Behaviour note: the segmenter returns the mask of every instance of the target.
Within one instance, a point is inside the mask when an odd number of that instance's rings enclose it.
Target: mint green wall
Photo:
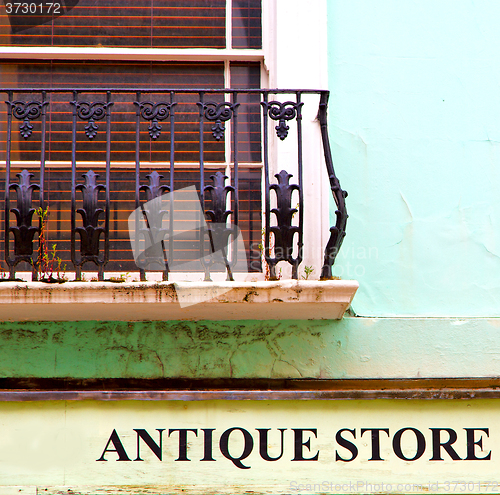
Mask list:
[[[389,378],[498,376],[498,358],[500,351],[498,335],[500,324],[499,319],[399,318],[346,318],[341,321],[235,321],[213,322],[56,322],[0,323],[0,348],[2,352],[0,363],[0,377],[145,378],[178,377],[197,378]]]
[[[363,315],[500,315],[500,65],[498,53],[500,45],[500,3],[496,0],[328,0],[329,85],[331,92],[329,121],[336,171],[344,188],[350,193],[347,202],[349,217],[347,235],[334,272],[344,278],[356,278],[361,283],[353,305],[355,313]]]

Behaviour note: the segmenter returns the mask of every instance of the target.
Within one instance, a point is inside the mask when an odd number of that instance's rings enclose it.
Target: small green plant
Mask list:
[[[117,283],[122,283],[127,281],[127,277],[131,274],[127,273],[121,273],[119,277],[111,277],[110,276],[109,281]]]
[[[34,211],[40,220],[39,243],[37,260],[34,263],[35,268],[37,275],[37,280],[49,283],[61,283],[66,281],[67,279],[64,274],[61,275],[61,270],[63,273],[66,269],[66,264],[63,265],[62,259],[57,254],[57,244],[52,244],[52,246],[49,250],[48,240],[46,234],[47,223],[49,212],[49,208],[44,208],[40,207]]]
[[[308,280],[309,276],[314,272],[314,268],[311,266],[305,266],[304,269],[305,275],[306,276],[302,275],[302,279],[307,280]]]

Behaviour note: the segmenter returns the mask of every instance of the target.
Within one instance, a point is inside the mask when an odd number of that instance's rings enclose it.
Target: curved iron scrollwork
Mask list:
[[[49,105],[49,102],[32,101],[28,102],[18,100],[13,101],[6,101],[10,108],[14,117],[19,120],[23,120],[23,124],[19,127],[19,131],[22,137],[26,140],[31,136],[33,129],[33,125],[29,122],[40,117],[43,111],[45,106]]]
[[[162,102],[154,103],[149,101],[141,102],[137,101],[133,103],[138,106],[138,110],[142,118],[150,122],[148,129],[151,139],[157,140],[161,133],[162,127],[159,121],[163,121],[170,117],[171,112],[177,103],[172,103]]]
[[[9,228],[9,231],[13,233],[14,237],[14,259],[7,260],[9,266],[14,267],[18,262],[23,261],[32,262],[33,248],[33,241],[35,234],[39,232],[39,228],[32,226],[32,221],[35,210],[32,206],[33,194],[34,190],[40,190],[40,184],[31,184],[31,179],[35,175],[24,169],[21,173],[15,174],[19,178],[19,182],[10,184],[9,189],[16,191],[16,207],[9,210],[15,214],[17,225]]]
[[[288,136],[289,126],[285,123],[296,118],[301,118],[300,111],[303,104],[302,102],[299,103],[288,101],[282,103],[278,101],[273,101],[269,102],[261,102],[261,104],[264,108],[265,114],[269,115],[272,120],[279,121],[279,124],[275,127],[277,136],[283,141]]]
[[[211,204],[211,209],[205,212],[211,221],[208,225],[208,233],[213,255],[210,262],[203,261],[205,272],[205,281],[210,281],[210,267],[218,263],[224,263],[227,273],[227,280],[233,281],[232,269],[237,261],[236,254],[236,242],[233,242],[232,258],[229,262],[227,254],[227,247],[230,236],[234,234],[234,241],[236,241],[236,233],[235,229],[227,226],[227,219],[234,211],[230,209],[226,209],[228,195],[235,192],[235,188],[230,185],[224,185],[229,176],[217,171],[215,174],[210,176],[214,184],[205,186],[204,190],[210,192]]]
[[[104,119],[108,108],[114,104],[113,102],[106,103],[104,102],[94,102],[94,103],[83,101],[72,101],[69,103],[76,107],[77,115],[80,119],[89,121],[85,128],[85,134],[91,141],[96,136],[99,126],[94,122]]]
[[[224,137],[225,131],[225,126],[223,122],[230,120],[236,114],[239,103],[234,104],[227,102],[218,103],[214,102],[209,102],[205,103],[197,102],[200,109],[200,116],[204,115],[206,120],[216,122],[211,128],[213,137],[219,142]]]
[[[271,213],[275,214],[277,225],[269,227],[266,233],[266,246],[265,257],[270,269],[270,280],[276,280],[276,266],[279,261],[288,261],[292,266],[292,278],[298,279],[298,267],[302,259],[302,233],[299,227],[292,225],[293,216],[298,213],[298,209],[292,207],[292,195],[293,191],[298,191],[300,196],[302,193],[299,185],[289,183],[290,179],[293,175],[283,170],[274,176],[278,179],[278,184],[271,184],[269,189],[275,191],[277,204],[277,208],[272,208]],[[294,243],[294,234],[298,234],[298,239],[297,243],[298,253],[296,258],[293,257]],[[270,233],[274,234],[274,258],[271,257]]]
[[[92,261],[99,266],[103,262],[99,258],[99,241],[101,234],[105,234],[105,229],[99,226],[99,216],[104,213],[104,209],[98,207],[98,196],[100,191],[106,191],[105,185],[95,183],[99,175],[90,170],[81,176],[85,178],[85,184],[79,184],[74,189],[82,192],[83,200],[83,207],[75,211],[80,214],[82,219],[83,227],[76,227],[74,232],[78,232],[80,236],[80,250],[82,258],[78,265],[81,265],[87,261]]]
[[[337,206],[336,215],[336,224],[330,228],[330,237],[325,248],[324,259],[321,275],[321,279],[325,280],[332,279],[332,266],[339,251],[346,233],[346,225],[348,217],[345,202],[348,193],[342,189],[334,170],[328,134],[327,123],[327,108],[329,93],[326,91],[321,93],[318,117],[320,122],[326,167],[329,178],[332,193]]]

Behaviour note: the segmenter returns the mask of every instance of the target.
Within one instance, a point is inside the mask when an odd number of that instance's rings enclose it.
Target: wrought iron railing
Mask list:
[[[242,121],[247,129],[250,124],[259,142],[252,144],[263,172],[263,253],[271,281],[277,278],[276,266],[282,260],[292,266],[292,278],[298,279],[298,268],[303,259],[304,205],[303,110],[315,94],[326,166],[332,193],[337,206],[335,225],[330,228],[330,237],[325,249],[321,279],[332,278],[332,267],[345,235],[347,215],[345,204],[346,192],[342,190],[334,171],[327,129],[328,91],[302,90],[164,89],[148,88],[137,91],[114,88],[59,88],[55,89],[23,88],[1,90],[5,95],[3,134],[5,173],[4,206],[4,263],[8,266],[9,278],[14,279],[20,263],[29,262],[35,280],[39,274],[37,261],[43,218],[41,214],[36,226],[36,211],[44,213],[48,204],[46,188],[48,169],[54,178],[65,162],[70,176],[69,226],[70,262],[68,269],[76,271],[76,280],[80,279],[83,265],[90,263],[97,267],[99,281],[104,279],[106,267],[112,257],[110,250],[111,231],[110,227],[112,182],[115,164],[113,153],[132,147],[134,157],[128,165],[134,173],[134,208],[177,189],[176,172],[183,163],[176,155],[186,147],[198,156],[190,171],[198,174],[197,187],[201,208],[205,213],[210,236],[211,225],[227,225],[229,230],[241,223],[239,210],[241,187],[239,173],[243,162],[252,161],[248,152],[242,152]],[[149,162],[147,175],[143,168],[144,125],[147,125],[147,139],[153,143],[164,137],[163,156],[167,179]],[[273,175],[271,162],[276,154],[272,141],[289,141],[292,134],[297,163]],[[97,174],[92,166],[81,175],[82,165],[97,160],[98,155],[103,157],[103,173]],[[220,158],[207,162],[205,155],[209,141],[222,143],[214,152]],[[224,255],[228,278],[232,280],[232,271],[238,252]],[[200,267],[209,281],[212,265],[208,258],[200,256]],[[129,121],[120,120],[120,130],[116,131],[113,116],[129,115]],[[99,135],[102,147],[96,151],[88,145]],[[53,160],[56,148],[60,151],[67,160]],[[175,256],[171,245],[165,258],[169,261]],[[141,279],[145,280],[148,266],[141,266]],[[60,139],[50,140],[56,125]],[[169,262],[163,271],[164,280],[168,279],[169,267]],[[220,167],[207,179],[207,170],[214,170],[218,162]],[[125,146],[123,135],[131,137]],[[183,110],[178,110],[182,100]]]

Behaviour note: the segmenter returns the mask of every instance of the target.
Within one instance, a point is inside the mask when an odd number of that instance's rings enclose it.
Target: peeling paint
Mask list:
[[[497,376],[500,351],[499,319],[381,318],[345,318],[341,321],[331,320],[297,321],[293,320],[267,321],[174,322],[52,322],[0,323],[0,377],[81,378],[111,378],[118,377],[155,378],[171,377],[202,378],[251,378],[294,377],[314,378],[415,377]]]

